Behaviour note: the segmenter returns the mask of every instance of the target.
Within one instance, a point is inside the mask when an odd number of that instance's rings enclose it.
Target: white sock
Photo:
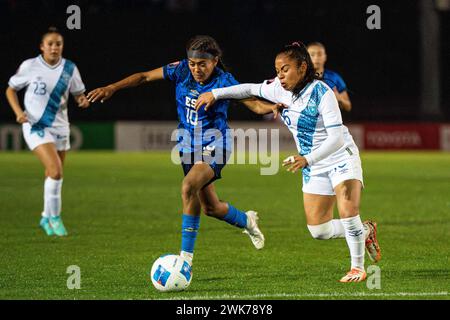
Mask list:
[[[332,221],[334,234],[333,238],[345,238],[345,230],[343,225],[340,219],[333,219]]]
[[[349,218],[340,219],[345,230],[345,237],[350,251],[351,259],[351,268],[356,268],[364,270],[364,264],[365,242],[365,230],[362,223],[359,215]]]
[[[192,265],[193,255],[193,253],[190,253],[185,251],[181,251],[179,255],[188,261],[190,265]]]
[[[44,210],[41,214],[42,217],[46,218],[50,218],[50,215],[49,214],[45,212],[45,207]],[[44,198],[44,208],[45,206],[45,197]],[[44,194],[45,195],[45,191]]]
[[[49,177],[47,177],[44,184],[44,211],[42,215],[45,217],[56,217],[60,215],[61,209],[61,191],[62,187],[63,179],[56,180]]]

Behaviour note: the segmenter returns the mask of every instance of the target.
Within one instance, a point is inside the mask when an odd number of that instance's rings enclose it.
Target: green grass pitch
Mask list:
[[[362,154],[365,183],[361,209],[362,219],[373,218],[379,223],[379,237],[383,258],[379,265],[381,272],[381,289],[368,289],[366,283],[341,284],[337,281],[349,269],[349,253],[344,239],[324,241],[312,240],[306,227],[302,204],[300,174],[294,175],[281,169],[276,176],[260,176],[258,165],[228,165],[222,173],[223,179],[215,183],[220,198],[243,210],[255,209],[260,215],[260,226],[266,237],[266,247],[260,251],[255,250],[247,236],[225,223],[206,216],[202,216],[195,254],[192,283],[187,291],[179,293],[158,293],[150,283],[149,271],[154,260],[161,254],[179,252],[181,239],[181,209],[180,186],[183,177],[181,167],[171,163],[169,152],[128,153],[100,152],[72,152],[67,155],[63,192],[63,218],[70,235],[65,238],[47,237],[38,226],[42,204],[43,172],[39,161],[30,153],[0,153],[0,299],[240,299],[449,299],[450,271],[450,153],[396,153],[368,152]],[[68,278],[67,266],[78,265],[81,271],[81,289],[68,290],[66,283]]]

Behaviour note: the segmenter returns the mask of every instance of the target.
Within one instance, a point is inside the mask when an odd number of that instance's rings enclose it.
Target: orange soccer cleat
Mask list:
[[[380,247],[378,243],[377,236],[377,223],[369,220],[362,223],[368,228],[369,232],[366,238],[365,243],[366,250],[370,259],[372,262],[377,263],[381,258],[381,252]]]
[[[363,270],[356,268],[352,268],[344,277],[339,280],[341,283],[356,282],[361,282],[365,280],[367,276],[366,272]]]

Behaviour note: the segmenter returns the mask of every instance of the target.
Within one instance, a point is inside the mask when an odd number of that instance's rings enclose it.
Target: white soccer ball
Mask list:
[[[178,255],[168,254],[159,257],[154,263],[151,269],[150,277],[153,284],[156,289],[163,292],[174,291],[181,291],[186,289],[190,285],[192,278],[192,269],[187,260]]]

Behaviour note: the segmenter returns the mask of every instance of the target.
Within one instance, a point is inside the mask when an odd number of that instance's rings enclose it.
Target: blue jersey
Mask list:
[[[207,83],[201,84],[195,81],[188,66],[188,59],[184,60],[167,65],[163,67],[164,78],[171,81],[175,82],[176,88],[176,100],[178,117],[180,122],[178,129],[185,129],[179,130],[178,141],[179,150],[186,153],[189,152],[200,151],[207,146],[227,149],[231,149],[231,139],[227,122],[227,113],[229,105],[229,100],[218,100],[206,113],[203,106],[196,112],[195,104],[199,95],[212,89],[226,87],[239,84],[230,73],[224,71],[220,68],[216,67]]]
[[[337,73],[333,71],[326,69],[325,69],[323,74],[323,78],[322,81],[323,81],[332,89],[336,88],[339,93],[341,93],[347,89],[346,85],[342,77]]]

